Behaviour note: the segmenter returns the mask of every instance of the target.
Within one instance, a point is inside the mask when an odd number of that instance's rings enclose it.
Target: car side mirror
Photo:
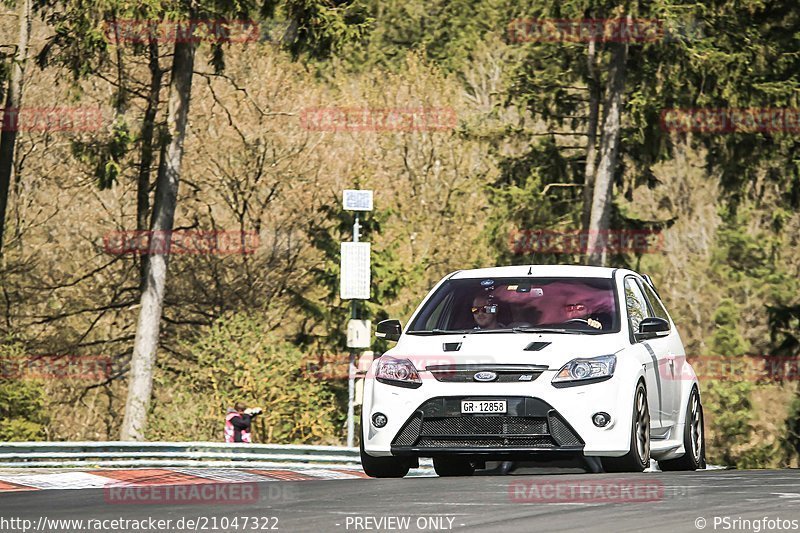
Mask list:
[[[397,341],[400,339],[402,328],[400,321],[395,319],[391,319],[378,322],[376,330],[376,337],[382,339],[393,341]]]
[[[639,341],[668,335],[670,330],[670,325],[668,321],[664,319],[656,317],[647,317],[642,320],[639,325],[639,331],[634,334],[635,339]]]

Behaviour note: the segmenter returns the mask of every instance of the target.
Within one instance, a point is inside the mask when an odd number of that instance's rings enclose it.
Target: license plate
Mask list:
[[[507,409],[507,403],[505,400],[499,401],[496,400],[492,401],[461,401],[461,414],[474,414],[497,413],[506,413]]]

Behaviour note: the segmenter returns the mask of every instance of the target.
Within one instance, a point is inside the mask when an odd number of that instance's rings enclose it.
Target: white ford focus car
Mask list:
[[[377,335],[398,344],[372,363],[365,382],[362,416],[361,457],[365,473],[373,477],[402,477],[419,464],[418,457],[432,457],[439,476],[470,475],[488,461],[545,460],[549,458],[584,457],[593,471],[642,471],[653,457],[663,470],[692,470],[704,467],[703,415],[697,378],[686,360],[681,338],[650,279],[629,270],[595,267],[530,265],[459,271],[447,276],[434,287],[414,313],[404,331],[398,320],[386,320],[377,325]]]

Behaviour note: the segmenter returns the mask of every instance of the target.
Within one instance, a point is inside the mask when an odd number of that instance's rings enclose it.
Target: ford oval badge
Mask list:
[[[497,377],[497,374],[495,372],[487,371],[483,371],[475,373],[473,377],[475,381],[486,382],[494,381]]]

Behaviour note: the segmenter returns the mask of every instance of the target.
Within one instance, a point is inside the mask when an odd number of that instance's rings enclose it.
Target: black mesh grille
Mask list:
[[[576,445],[580,444],[579,440],[576,435],[572,432],[560,418],[556,416],[549,416],[550,426],[550,431],[552,435],[560,445]]]
[[[422,414],[417,411],[411,418],[395,439],[394,444],[401,446],[413,446],[419,434],[422,423]]]
[[[505,397],[508,407],[508,415],[474,415],[460,413],[462,397],[439,397],[426,400],[409,419],[392,442],[392,447],[405,448],[415,447],[420,448],[541,448],[580,447],[583,443],[579,437],[550,405],[537,398],[523,397]],[[502,399],[498,397],[486,397],[493,399]]]
[[[509,417],[505,419],[504,434],[544,434],[548,433],[547,428],[547,422],[543,419],[536,419],[516,417]]]
[[[552,437],[547,436],[545,437],[537,437],[514,439],[510,441],[509,446],[520,446],[543,447],[557,447],[556,443],[553,441]]]
[[[466,417],[457,417],[426,419],[422,425],[422,434],[427,436],[436,435],[498,435],[547,434],[547,423],[545,418],[506,417],[490,416],[468,416]]]
[[[500,448],[532,447],[541,448],[555,448],[556,445],[551,437],[547,436],[541,437],[515,438],[489,437],[485,437],[473,439],[433,437],[421,437],[418,443],[418,447],[443,448],[453,447],[456,448],[469,448],[473,447]]]

